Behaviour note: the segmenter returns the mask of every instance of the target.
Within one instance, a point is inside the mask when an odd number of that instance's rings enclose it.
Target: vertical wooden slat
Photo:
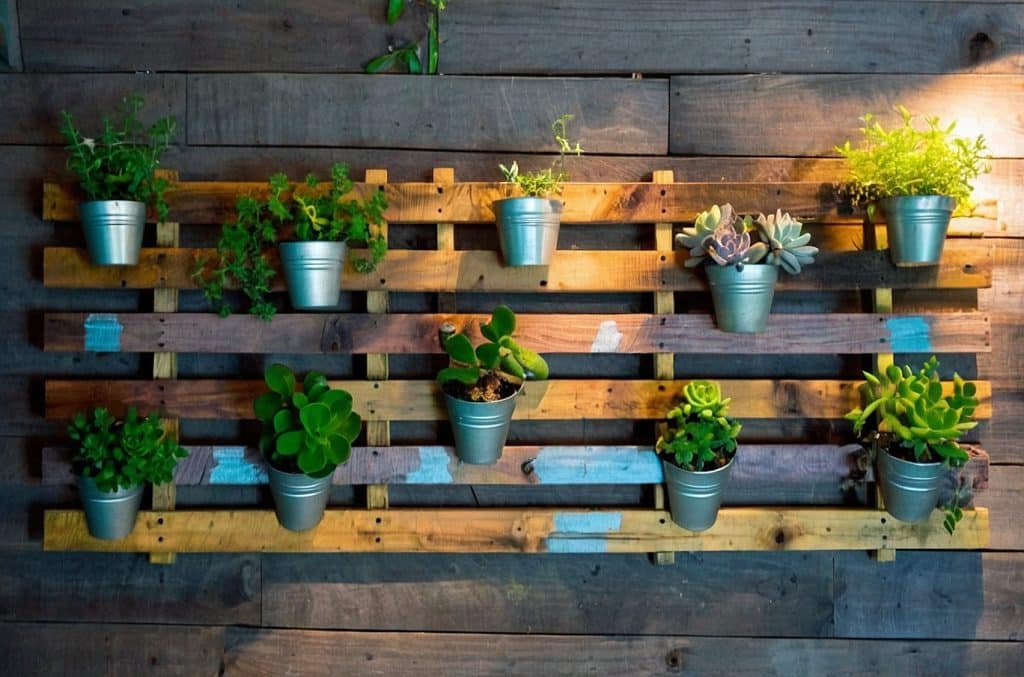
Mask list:
[[[872,291],[872,309],[874,313],[893,313],[893,290],[888,288],[880,288]],[[866,225],[875,249],[883,250],[888,247],[886,230],[885,226],[873,225]],[[894,363],[894,355],[890,353],[875,353],[872,359],[874,372],[877,373]],[[873,552],[875,560],[879,562],[895,562],[896,553],[893,549],[882,549]],[[877,508],[884,509],[884,504],[881,493],[876,484],[874,490],[874,501]]]
[[[389,420],[366,421],[367,442],[368,446],[390,446],[391,442]],[[366,377],[371,380],[387,380],[389,373],[388,354],[366,354]],[[379,484],[367,486],[367,509],[385,509],[389,506],[388,485]],[[388,293],[384,291],[367,291],[367,313],[388,313]],[[365,182],[372,184],[386,184],[388,179],[386,170],[368,169],[365,175]],[[387,238],[387,223],[381,225],[383,237]]]
[[[453,251],[455,247],[454,224],[450,223],[437,223],[436,230],[437,249],[443,251]],[[433,173],[433,179],[439,192],[447,190],[455,181],[454,168],[434,168]],[[456,296],[454,292],[443,292],[438,294],[438,313],[456,313]]]
[[[674,355],[670,353],[655,353],[654,358],[654,377],[659,380],[674,380]],[[656,251],[671,252],[673,248],[673,224],[669,222],[660,222],[655,224],[655,233]],[[654,292],[654,314],[671,314],[675,312],[674,293],[670,291],[666,292]],[[653,172],[652,181],[656,184],[670,184],[674,182],[674,174],[672,170],[658,170]],[[654,486],[654,498],[655,508],[659,510],[666,509],[665,485],[659,484]],[[652,554],[654,563],[660,565],[669,565],[674,563],[675,557],[673,552],[657,552]]]

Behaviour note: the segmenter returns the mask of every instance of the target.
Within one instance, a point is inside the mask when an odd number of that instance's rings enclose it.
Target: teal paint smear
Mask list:
[[[930,340],[930,327],[927,321],[918,315],[908,317],[896,317],[886,320],[886,326],[890,333],[891,351],[897,353],[928,353],[933,352]]]
[[[86,319],[83,326],[85,335],[84,345],[86,351],[99,352],[120,352],[120,340],[123,328],[116,314],[90,314]]]
[[[579,513],[556,513],[554,517],[554,531],[546,540],[548,552],[557,553],[607,553],[607,539],[593,536],[595,534],[616,532],[621,530],[622,514],[613,512],[583,512]],[[572,537],[577,534],[585,537]]]
[[[212,452],[214,463],[209,476],[209,483],[221,485],[250,485],[267,484],[269,480],[266,470],[261,466],[253,464],[245,458],[245,447],[216,447]]]
[[[663,482],[663,474],[661,462],[651,448],[631,447],[602,447],[542,446],[532,464],[533,472],[541,484],[655,484]]]
[[[427,446],[418,448],[420,465],[415,471],[406,474],[406,484],[453,484],[453,479],[449,467],[450,457],[445,448],[440,446]]]

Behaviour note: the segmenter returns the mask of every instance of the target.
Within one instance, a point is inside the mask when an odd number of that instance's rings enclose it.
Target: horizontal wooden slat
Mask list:
[[[453,509],[329,510],[318,527],[305,533],[290,532],[279,526],[273,511],[142,511],[131,535],[118,541],[103,541],[89,536],[82,511],[46,511],[43,549],[130,552],[344,552],[613,553],[683,551],[927,549],[978,549],[988,544],[988,511],[982,507],[966,512],[953,537],[942,528],[942,513],[935,511],[930,521],[915,525],[903,523],[873,509],[791,508],[722,508],[713,528],[698,535],[675,526],[667,512],[650,510],[580,511],[553,509]]]
[[[145,411],[158,411],[167,416],[191,419],[253,419],[252,400],[267,389],[260,380],[197,380],[159,381],[83,380],[79,381],[51,380],[46,381],[46,418],[69,419],[77,412],[100,403],[118,414],[131,404]],[[685,381],[579,379],[528,382],[513,417],[520,420],[621,419],[659,420],[677,402]],[[838,419],[861,402],[857,381],[719,380],[724,392],[732,397],[731,414],[741,420],[745,418],[799,418]],[[331,381],[332,386],[347,389],[354,397],[354,408],[366,420],[415,421],[448,419],[442,398],[435,381]],[[991,416],[991,389],[987,381],[977,381],[980,404],[974,416],[984,420]]]
[[[704,291],[707,285],[700,272],[682,267],[687,255],[682,250],[670,255],[653,251],[604,251],[560,250],[555,253],[550,266],[504,267],[498,251],[421,251],[393,249],[373,274],[359,274],[348,265],[342,279],[342,289],[397,291],[517,291],[538,293],[636,291]],[[888,288],[982,288],[991,285],[992,245],[984,241],[950,240],[938,267],[895,268],[889,261],[886,251],[823,251],[815,264],[796,277],[781,273],[777,289],[807,291]],[[137,267],[92,266],[84,249],[48,246],[44,251],[44,286],[64,288],[196,288],[191,276],[198,260],[214,257],[213,249],[143,249]],[[277,274],[273,289],[283,289],[283,276]],[[276,252],[270,257],[277,267]]]
[[[210,314],[176,313],[132,314],[47,313],[44,321],[46,351],[81,351],[239,353],[441,353],[437,328],[447,321],[479,341],[478,323],[487,322],[487,316],[414,314],[371,315],[282,314],[269,323],[250,315],[234,315],[224,319]],[[988,317],[980,312],[939,315],[808,314],[773,314],[764,333],[727,336],[733,351],[761,354],[858,354],[885,350],[897,353],[920,352],[989,352],[991,340]],[[542,353],[706,353],[707,342],[724,339],[709,315],[566,315],[518,314],[516,335],[523,343]],[[96,340],[97,327],[119,331],[119,339],[105,343]]]
[[[355,447],[348,462],[336,470],[332,479],[335,485],[401,484],[416,485],[565,485],[658,484],[663,482],[662,465],[651,447],[553,446],[506,447],[497,462],[488,466],[461,463],[450,446],[399,446],[395,447]],[[863,450],[860,445],[740,445],[724,498],[726,505],[840,505],[848,502],[842,485],[865,479],[859,465]],[[188,446],[189,456],[176,465],[174,483],[181,486],[244,485],[267,484],[266,464],[257,448],[237,446]],[[961,476],[974,495],[988,488],[989,456],[977,446],[965,445],[972,459],[962,470],[950,471],[939,502],[950,497]],[[42,458],[42,481],[46,484],[69,484],[75,481],[65,448],[44,448]]]

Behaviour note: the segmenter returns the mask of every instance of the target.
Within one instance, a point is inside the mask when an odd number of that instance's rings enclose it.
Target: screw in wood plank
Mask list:
[[[454,324],[450,322],[446,322],[441,324],[438,330],[438,337],[440,346],[443,348],[447,340],[453,336],[456,332],[456,328]]]

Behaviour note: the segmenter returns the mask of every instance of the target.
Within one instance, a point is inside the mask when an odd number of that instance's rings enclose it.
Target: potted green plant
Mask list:
[[[259,395],[254,402],[254,413],[263,426],[259,447],[267,462],[269,479],[277,516],[281,525],[289,530],[302,531],[315,527],[322,519],[328,501],[334,468],[347,461],[351,453],[351,444],[359,435],[362,423],[360,416],[352,410],[353,398],[347,391],[331,388],[322,372],[309,371],[302,382],[302,390],[297,390],[296,377],[288,366],[274,363],[265,369],[265,382],[270,391]]]
[[[937,370],[938,360],[933,356],[916,372],[909,366],[891,365],[878,373],[864,372],[866,382],[862,389],[866,404],[845,414],[859,435],[867,425],[866,443],[876,459],[880,487],[886,510],[900,521],[913,522],[925,520],[936,506],[943,478],[948,469],[962,466],[969,458],[958,442],[963,433],[978,425],[972,418],[978,403],[975,386],[954,373],[952,394],[945,395]],[[959,506],[952,505],[946,515],[946,528],[951,534],[961,514]]]
[[[75,443],[71,458],[72,471],[76,476],[90,534],[100,539],[116,539],[126,537],[133,529],[140,506],[145,483],[161,484],[172,481],[175,465],[188,454],[174,439],[167,436],[157,415],[140,416],[135,407],[128,407],[123,421],[118,421],[104,408],[94,408],[91,419],[84,413],[76,413],[68,430],[68,435]]]
[[[698,215],[692,228],[684,228],[676,237],[677,243],[688,249],[689,257],[684,265],[691,268],[707,260],[706,269],[718,326],[724,332],[757,333],[765,328],[770,313],[779,266],[792,275],[800,273],[803,266],[813,263],[817,248],[808,244],[811,234],[802,232],[802,223],[779,210],[773,215],[759,214],[755,220],[748,215],[741,218],[729,203],[721,206],[715,205]],[[752,242],[752,233],[757,235],[758,241]]]
[[[498,165],[505,179],[513,188],[517,187],[524,195],[496,200],[493,205],[499,236],[500,247],[506,264],[510,266],[547,265],[557,247],[563,203],[549,196],[562,194],[562,184],[570,178],[565,168],[565,157],[567,153],[581,154],[583,150],[578,142],[573,146],[567,138],[566,125],[574,116],[566,113],[552,123],[552,131],[559,150],[559,156],[550,167],[532,172],[520,172],[517,161],[510,166]]]
[[[954,137],[955,123],[943,127],[937,117],[926,118],[925,128],[920,129],[913,124],[913,116],[904,106],[897,106],[903,124],[887,131],[869,113],[863,117],[862,144],[854,149],[849,140],[834,149],[848,160],[853,201],[867,205],[869,221],[874,218],[876,204],[885,211],[890,256],[894,264],[902,267],[936,265],[940,259],[951,216],[957,208],[964,209],[969,206],[973,180],[991,168],[985,160],[986,147],[984,137],[980,135],[973,139]]]
[[[727,415],[730,398],[722,399],[720,385],[714,381],[696,380],[688,383],[684,388],[681,402],[667,413],[665,431],[657,440],[656,451],[661,459],[667,488],[672,519],[677,525],[692,531],[704,531],[714,524],[737,449],[736,439],[742,426]]]
[[[489,323],[479,325],[485,341],[475,348],[464,333],[452,334],[442,341],[450,359],[450,365],[439,372],[438,381],[444,396],[453,430],[457,455],[464,463],[487,464],[495,462],[501,456],[518,396],[522,391],[524,379],[543,380],[548,377],[548,365],[540,355],[516,342],[512,337],[516,327],[515,313],[506,306],[500,305],[494,309]]]
[[[348,242],[366,243],[369,256],[355,258],[352,263],[358,272],[372,272],[386,254],[387,243],[381,227],[387,200],[383,191],[375,190],[367,198],[347,197],[354,187],[345,164],[337,163],[331,167],[331,181],[325,190],[314,174],[307,175],[303,186],[293,186],[284,173],[277,173],[270,178],[267,198],[263,200],[250,196],[240,196],[236,204],[237,220],[223,226],[215,263],[199,260],[192,276],[203,290],[205,296],[223,317],[231,313],[231,307],[225,298],[225,289],[232,283],[237,285],[249,300],[250,312],[270,320],[277,309],[267,298],[275,271],[267,256],[267,251],[277,243],[292,307],[299,309],[315,309],[337,305]],[[290,228],[294,230],[294,240],[278,242],[280,233]]]
[[[73,116],[66,110],[61,111],[60,130],[67,143],[67,168],[76,174],[87,201],[80,204],[79,211],[87,246],[92,262],[97,265],[136,265],[139,257],[148,207],[153,208],[159,221],[167,220],[168,208],[164,195],[169,182],[154,175],[162,154],[168,147],[177,125],[174,117],[162,117],[147,129],[136,117],[145,103],[140,95],[131,94],[124,98],[119,109],[120,119],[115,121],[104,117],[102,133],[96,138],[85,137],[76,127]]]

